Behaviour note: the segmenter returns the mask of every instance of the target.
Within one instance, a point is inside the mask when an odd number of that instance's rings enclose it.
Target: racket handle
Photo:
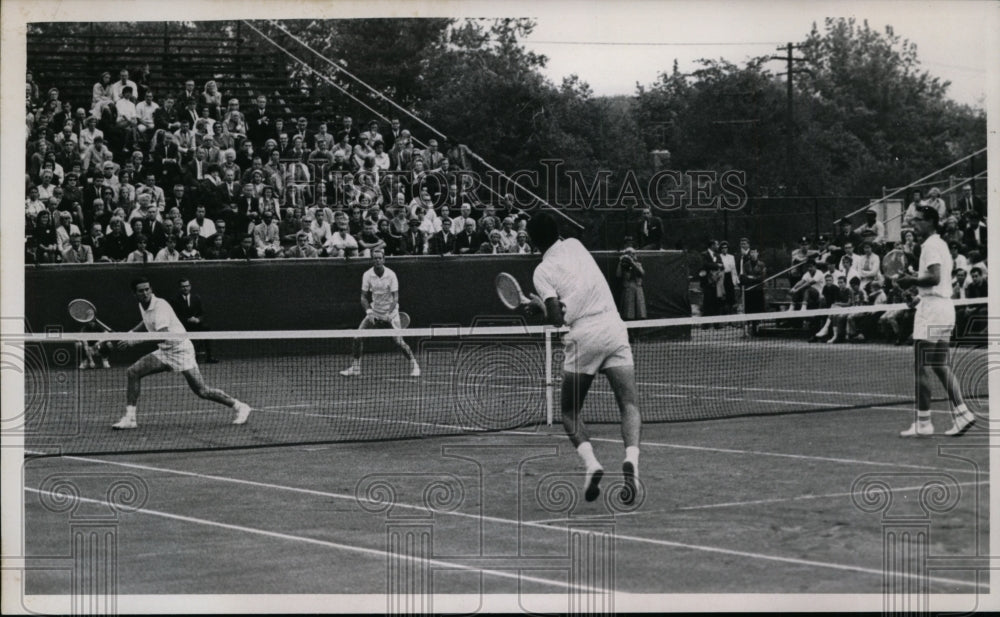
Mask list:
[[[104,323],[98,319],[95,318],[94,321],[96,323],[100,326],[107,332],[111,332],[114,330],[108,326]]]

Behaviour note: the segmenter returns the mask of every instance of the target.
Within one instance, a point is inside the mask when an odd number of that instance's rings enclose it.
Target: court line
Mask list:
[[[844,497],[853,495],[853,492],[841,492],[837,493],[832,493],[816,495],[809,494],[792,497],[776,498],[720,503],[681,507],[677,510],[696,510],[728,507],[750,505],[756,505],[829,498],[834,497]],[[910,492],[924,489],[927,485],[911,486],[891,489],[892,493],[903,492]],[[975,481],[957,482],[957,486],[969,486],[985,484],[989,484],[991,481],[987,479]]]
[[[990,472],[965,469],[944,468],[927,465],[920,465],[895,462],[873,461],[846,458],[826,457],[812,455],[736,449],[655,442],[642,441],[641,447],[656,447],[704,451],[757,456],[766,456],[846,464],[906,468],[955,473],[969,473],[986,475]],[[622,439],[591,437],[591,441],[596,441],[623,444]]]
[[[518,567],[518,573],[513,573],[431,558],[392,553],[384,550],[373,549],[261,529],[150,509],[143,507],[134,512],[152,516],[246,533],[284,540],[292,541],[345,551],[386,558],[392,557],[421,564],[429,564],[443,568],[471,571],[519,581],[532,582],[570,589],[604,594],[617,593],[626,593],[612,590],[523,575],[519,571],[526,569],[523,565]],[[25,491],[59,498],[57,493],[50,491],[44,491],[30,487],[24,487]],[[104,505],[106,501],[82,497],[74,497],[80,501]]]
[[[615,533],[615,538],[637,543],[658,545],[682,549],[722,554],[760,560],[876,575],[881,577],[885,574],[883,570],[829,562],[823,562],[708,546]],[[357,502],[382,503],[356,496],[234,478],[132,463],[128,463],[85,457],[67,456],[61,458],[158,472],[278,490]],[[516,520],[478,514],[451,511],[435,513],[507,525],[524,526],[563,532],[573,528],[567,526]],[[906,578],[975,587],[988,587],[990,584],[907,573],[895,573]],[[427,512],[428,508],[409,504],[394,503],[392,507]],[[585,529],[573,529],[577,532],[592,535],[598,533]],[[25,486],[25,490],[39,491]]]

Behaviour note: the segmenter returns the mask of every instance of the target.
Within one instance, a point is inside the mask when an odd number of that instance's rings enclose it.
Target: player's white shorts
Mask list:
[[[161,346],[151,354],[158,359],[172,370],[176,372],[181,372],[197,368],[197,364],[195,350],[191,340],[187,339],[176,343],[172,343],[167,346]]]
[[[619,315],[609,313],[576,320],[562,339],[565,347],[563,368],[565,372],[593,375],[602,370],[620,366],[634,366],[631,347],[629,343],[627,329]]]
[[[396,311],[390,315],[386,315],[374,313],[365,316],[358,329],[379,328],[402,329],[399,313]]]
[[[951,299],[934,296],[922,296],[916,308],[914,319],[913,334],[913,340],[942,341],[949,341],[954,328],[956,319],[954,305]]]

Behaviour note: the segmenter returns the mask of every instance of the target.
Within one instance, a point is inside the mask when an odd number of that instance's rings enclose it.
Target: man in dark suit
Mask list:
[[[158,251],[166,246],[166,233],[162,222],[157,219],[157,209],[152,204],[145,210],[144,233],[147,238],[147,248],[154,256]]]
[[[407,255],[422,255],[424,252],[425,241],[423,233],[420,229],[420,219],[415,216],[409,218],[409,228],[402,238],[401,247],[401,253]]]
[[[231,169],[225,171],[224,180],[217,186],[217,200],[221,207],[220,216],[226,219],[234,229],[237,229],[236,223],[237,203],[243,192],[242,186],[235,179],[235,172]],[[244,233],[245,229],[239,232]]]
[[[193,200],[187,192],[185,185],[181,183],[175,183],[171,193],[165,197],[165,212],[169,212],[172,208],[176,207],[180,212],[184,221],[188,221],[195,216],[195,205]]]
[[[340,140],[339,135],[344,132],[348,133],[349,137],[349,143],[353,146],[358,145],[360,133],[357,128],[353,126],[353,119],[349,116],[345,116],[342,121],[343,125],[338,133],[338,141]]]
[[[398,118],[391,118],[391,128],[383,135],[384,151],[388,153],[393,149],[393,147],[401,132],[400,122]]]
[[[986,218],[986,210],[984,201],[973,194],[972,186],[969,183],[962,186],[962,192],[957,201],[957,209],[960,215],[967,218],[971,212],[975,212],[979,214],[980,218]]]
[[[476,226],[475,221],[471,219],[467,219],[464,224],[465,226],[464,230],[456,236],[455,245],[455,254],[465,254],[474,253],[479,249],[480,245],[479,238],[476,232]]]
[[[442,215],[441,222],[441,230],[434,235],[432,239],[432,253],[439,255],[449,255],[455,253],[456,236],[452,231],[452,222],[450,218]]]
[[[963,243],[967,250],[979,250],[985,252],[987,240],[987,225],[981,220],[982,216],[974,210],[967,215],[963,231]]]
[[[247,226],[251,218],[260,214],[260,208],[259,199],[254,196],[252,184],[246,184],[242,186],[242,193],[236,201],[236,210],[234,218],[234,227],[238,233],[249,232]]]
[[[642,218],[639,223],[637,236],[639,247],[643,250],[659,250],[661,247],[663,232],[663,221],[658,217],[653,216],[651,209],[647,207],[642,210]]]
[[[200,296],[192,293],[192,287],[188,278],[182,278],[179,282],[179,292],[169,301],[176,315],[188,332],[198,332],[206,330],[203,306]],[[217,363],[211,352],[210,341],[204,340],[195,342],[196,352],[205,354],[205,363]]]
[[[256,106],[252,107],[246,112],[245,117],[247,128],[247,135],[253,145],[255,150],[262,150],[268,137],[272,137],[272,120],[270,116],[270,112],[267,106],[267,97],[263,95],[259,95],[256,102]]]

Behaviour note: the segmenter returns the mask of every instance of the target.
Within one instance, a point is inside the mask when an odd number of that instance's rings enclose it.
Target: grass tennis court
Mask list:
[[[230,426],[232,411],[197,399],[176,374],[148,379],[136,431],[110,431],[122,407],[124,370],[68,372],[63,403],[55,390],[41,427],[67,426],[63,414],[79,403],[79,432],[51,440],[82,454],[25,460],[26,543],[28,556],[66,554],[68,517],[41,504],[55,477],[70,477],[83,499],[103,500],[109,476],[139,477],[147,495],[142,510],[119,515],[117,559],[120,594],[387,593],[392,529],[415,525],[427,533],[420,564],[434,572],[427,589],[446,594],[517,593],[563,594],[581,584],[569,564],[570,527],[614,535],[612,573],[588,587],[626,593],[881,593],[884,525],[880,514],[862,511],[852,499],[852,486],[868,473],[888,484],[899,507],[920,515],[914,501],[929,480],[945,481],[954,496],[946,511],[929,517],[930,555],[970,556],[988,547],[988,442],[981,427],[958,439],[902,440],[895,435],[911,421],[911,349],[880,344],[816,347],[800,341],[743,339],[733,328],[693,331],[690,341],[643,340],[635,346],[644,425],[641,480],[645,489],[641,505],[628,511],[613,500],[622,449],[610,389],[599,379],[585,407],[598,455],[609,472],[603,486],[613,501],[582,502],[580,466],[560,425],[527,424],[520,410],[528,409],[536,423],[545,404],[541,364],[521,363],[513,351],[509,362],[464,360],[462,371],[436,363],[427,347],[421,349],[424,377],[411,380],[401,354],[378,351],[365,357],[370,374],[349,380],[336,375],[348,355],[312,353],[277,362],[218,351],[223,363],[201,367],[208,380],[257,407],[247,426]],[[971,571],[931,571],[928,578],[933,593],[987,592],[989,580]],[[33,594],[67,593],[69,572],[30,571],[26,590]],[[985,349],[958,351],[955,365],[984,366]],[[515,428],[471,435],[466,429],[491,423]],[[942,429],[949,420],[942,401],[935,400],[935,421]],[[392,508],[380,507],[386,484],[394,494]],[[982,414],[986,399],[970,400],[970,407]],[[479,418],[467,414],[470,405],[484,412]],[[982,373],[969,369],[966,382]]]

